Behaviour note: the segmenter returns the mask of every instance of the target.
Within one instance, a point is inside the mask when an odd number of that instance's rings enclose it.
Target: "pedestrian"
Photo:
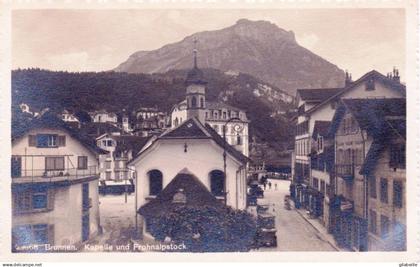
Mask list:
[[[266,190],[266,182],[263,183],[264,191]]]
[[[270,181],[268,184],[269,186],[270,191],[271,189],[271,187],[272,185]]]
[[[277,190],[277,183],[275,183],[275,190]]]

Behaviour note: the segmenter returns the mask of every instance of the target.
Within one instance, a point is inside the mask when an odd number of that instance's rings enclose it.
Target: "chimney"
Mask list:
[[[400,80],[399,71],[396,67],[393,67],[393,71],[392,80],[398,82],[399,84]]]
[[[346,87],[352,83],[352,77],[350,73],[349,75],[349,73],[346,69],[345,74],[345,85]]]

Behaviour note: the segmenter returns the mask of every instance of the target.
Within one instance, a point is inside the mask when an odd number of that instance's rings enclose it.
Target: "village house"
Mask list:
[[[139,109],[136,113],[136,121],[134,129],[134,134],[145,137],[150,136],[155,136],[161,134],[167,127],[167,117],[164,112],[160,111],[156,108],[148,108],[144,107]]]
[[[124,133],[132,133],[133,129],[130,119],[129,113],[124,110],[123,111],[117,114],[117,118],[118,126]]]
[[[292,157],[293,161],[292,168],[292,176],[291,195],[295,200],[298,208],[302,205],[306,208],[314,207],[310,203],[310,195],[306,192],[310,191],[311,185],[311,149],[313,145],[318,143],[318,133],[323,134],[326,122],[330,121],[333,115],[334,109],[333,105],[326,105],[319,111],[313,115],[308,112],[315,107],[340,92],[342,88],[322,88],[318,89],[301,89],[297,90],[298,115],[295,118],[296,127],[295,132],[295,149]],[[319,171],[317,179],[320,184],[322,181],[325,188],[329,186],[329,173],[317,169],[315,172]],[[323,150],[317,149],[317,154]],[[313,131],[317,125],[315,133]],[[320,216],[323,214],[316,213]],[[312,138],[317,138],[316,141]]]
[[[97,146],[104,150],[110,152],[99,157],[99,169],[101,186],[110,186],[125,185],[126,180],[131,186],[134,176],[134,171],[127,166],[127,162],[131,160],[151,138],[149,137],[142,137],[131,135],[114,135],[110,133],[106,133],[96,137]]]
[[[405,249],[405,230],[406,224],[405,193],[405,140],[406,106],[404,98],[385,98],[383,99],[343,99],[336,111],[332,122],[331,133],[335,135],[336,158],[335,162],[336,170],[336,192],[339,208],[335,211],[338,215],[339,220],[335,226],[335,233],[338,242],[355,250],[379,250],[388,251]]]
[[[101,110],[96,111],[92,112],[89,112],[90,117],[91,115],[92,122],[99,123],[109,123],[117,126],[118,120],[117,114],[113,112],[109,112],[103,109]]]
[[[78,118],[72,113],[70,112],[66,109],[64,109],[61,113],[60,115],[62,120],[72,126],[76,128],[80,128],[80,122]]]
[[[297,91],[298,109],[298,114],[295,118],[296,124],[295,149],[292,161],[292,182],[290,190],[297,207],[303,206],[310,211],[314,217],[318,217],[330,232],[334,231],[336,217],[330,214],[332,209],[336,208],[337,201],[334,197],[336,188],[334,173],[334,169],[331,165],[336,155],[332,155],[331,146],[333,142],[330,137],[324,136],[329,123],[332,119],[340,99],[361,98],[405,98],[405,86],[400,83],[398,71],[394,69],[393,74],[383,75],[376,71],[372,71],[353,82],[347,73],[344,88],[310,89],[301,89]]]
[[[247,174],[246,167],[248,158],[229,144],[216,132],[212,126],[205,121],[205,84],[203,73],[196,66],[196,55],[194,67],[187,75],[187,96],[188,102],[186,119],[176,127],[169,129],[144,148],[140,152],[129,164],[133,166],[137,173],[136,186],[137,198],[143,234],[148,235],[148,214],[150,217],[150,206],[164,208],[166,201],[161,199],[173,199],[176,193],[183,194],[187,200],[192,205],[199,203],[208,203],[209,194],[212,202],[217,199],[223,204],[242,210],[246,208],[246,182]],[[201,189],[196,192],[189,190],[193,187]],[[154,212],[159,213],[160,209]],[[166,194],[164,198],[161,194]]]
[[[48,113],[12,131],[12,149],[11,166],[12,188],[12,239],[13,251],[31,251],[31,247],[39,245],[33,251],[42,251],[46,249],[45,245],[62,246],[70,250],[78,249],[80,245],[100,232],[98,192],[98,156],[108,152],[97,147],[93,140],[82,135],[73,128],[69,126],[54,114]]]

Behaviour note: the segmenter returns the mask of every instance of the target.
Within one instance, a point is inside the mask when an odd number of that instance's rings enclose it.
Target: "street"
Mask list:
[[[327,241],[322,239],[322,235],[310,224],[293,208],[293,203],[291,210],[285,210],[283,202],[284,196],[289,194],[289,189],[290,181],[284,180],[269,180],[272,184],[271,189],[267,186],[264,196],[263,202],[270,203],[270,209],[268,210],[276,216],[276,222],[278,246],[270,248],[261,248],[256,251],[336,251]],[[89,241],[88,244],[93,245],[111,245],[115,246],[128,244],[131,237],[134,233],[134,193],[128,196],[126,204],[124,195],[112,195],[100,196],[100,221],[104,233]]]
[[[271,248],[260,248],[259,251],[336,251],[327,241],[323,240],[319,232],[300,215],[294,208],[291,202],[292,209],[287,211],[284,207],[283,200],[285,195],[289,194],[289,189],[290,181],[286,180],[274,180],[270,179],[268,180],[272,185],[270,190],[268,185],[264,194],[264,201],[270,203],[270,212],[276,216],[276,222],[278,246]]]
[[[127,245],[134,234],[135,230],[134,216],[135,212],[135,195],[133,194],[127,196],[127,203],[125,203],[125,195],[105,195],[107,196],[100,195],[99,202],[100,200],[100,222],[103,231],[102,235],[99,235],[93,239],[88,241],[88,245],[110,245],[114,246],[123,245]]]

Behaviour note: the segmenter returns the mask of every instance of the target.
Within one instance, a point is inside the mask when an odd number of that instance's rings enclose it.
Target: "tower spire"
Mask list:
[[[194,53],[194,68],[197,68],[197,39],[195,36],[193,41],[194,43],[193,55]]]

